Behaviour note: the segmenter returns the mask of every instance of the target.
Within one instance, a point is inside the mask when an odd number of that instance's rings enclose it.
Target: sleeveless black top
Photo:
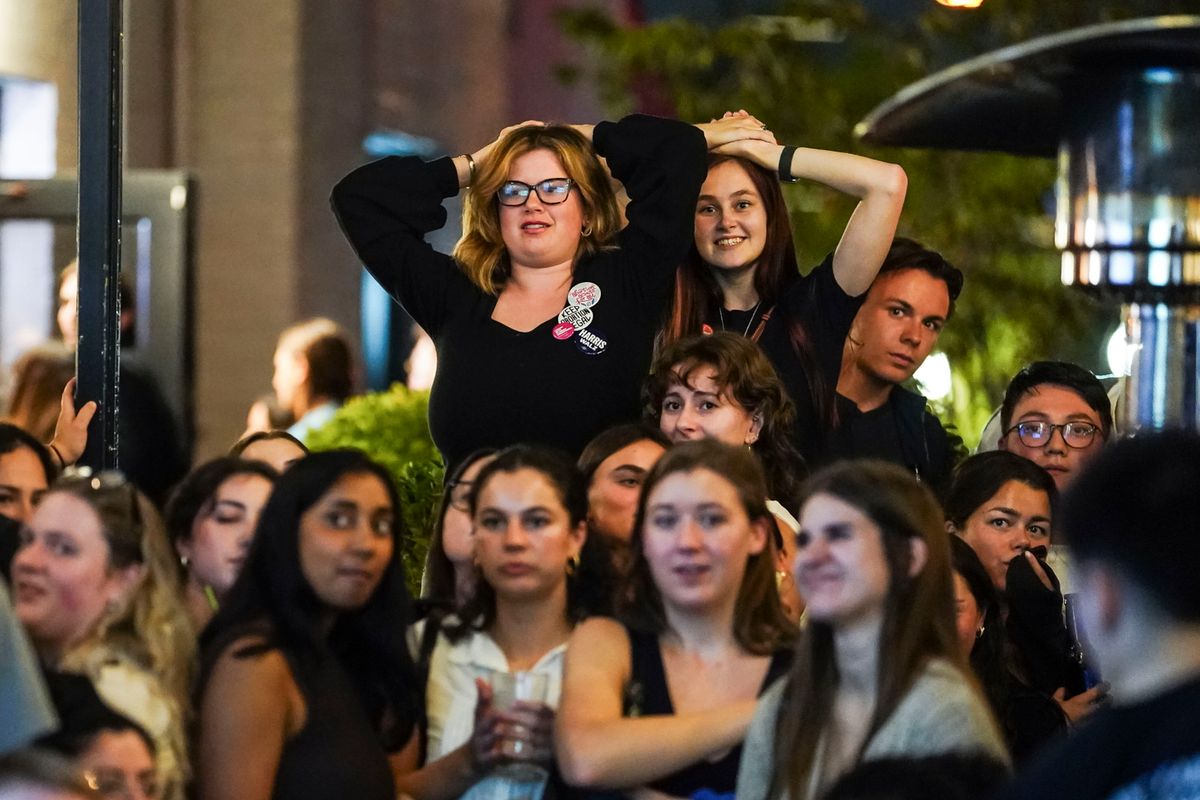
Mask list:
[[[336,658],[328,654],[306,662],[303,676],[296,674],[297,682],[301,684],[307,708],[306,722],[302,730],[285,743],[276,774],[272,798],[292,800],[395,800],[395,787],[387,755],[379,735],[374,728],[358,694]]]
[[[627,627],[631,648],[632,673],[630,682],[625,691],[624,716],[663,715],[674,714],[657,634],[635,631]],[[678,797],[689,797],[698,790],[705,789],[717,794],[733,794],[736,788],[738,770],[742,749],[741,743],[717,761],[701,760],[677,772],[649,784],[651,788]],[[773,653],[767,673],[758,692],[760,696],[776,679],[786,674],[792,660],[791,648]]]

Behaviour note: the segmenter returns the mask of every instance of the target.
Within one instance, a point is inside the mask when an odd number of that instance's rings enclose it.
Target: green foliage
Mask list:
[[[899,232],[941,251],[967,274],[964,294],[938,345],[951,362],[955,392],[947,405],[949,420],[973,447],[988,415],[998,405],[1008,378],[1029,360],[1060,357],[1104,373],[1104,335],[1117,325],[1115,304],[1103,305],[1061,285],[1048,208],[1056,167],[1051,161],[993,154],[868,147],[855,140],[852,129],[869,111],[903,87],[950,64],[1033,37],[1088,24],[1195,9],[1195,0],[991,0],[972,12],[934,5],[911,21],[873,18],[856,0],[784,0],[778,17],[743,17],[713,29],[677,18],[625,30],[600,10],[567,10],[559,16],[566,31],[597,53],[602,96],[616,115],[632,109],[635,96],[653,105],[673,107],[680,118],[701,121],[720,116],[726,110],[744,108],[766,121],[781,142],[853,152],[901,164],[909,175],[909,191]],[[815,185],[785,186],[801,264],[817,264],[836,244],[854,205],[852,199]]]
[[[427,424],[428,392],[410,390],[400,384],[394,384],[389,390],[360,396],[348,401],[326,425],[310,433],[305,443],[313,450],[352,448],[361,450],[389,471],[398,490],[406,533],[402,554],[408,585],[415,597],[418,593],[433,524],[439,503],[443,476],[441,459],[430,437]]]

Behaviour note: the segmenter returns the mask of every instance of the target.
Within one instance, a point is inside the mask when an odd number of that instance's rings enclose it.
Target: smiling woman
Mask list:
[[[771,140],[745,140],[719,145],[710,151],[707,176],[695,205],[693,245],[677,270],[673,305],[663,334],[666,343],[703,332],[730,331],[759,343],[780,375],[798,412],[794,440],[801,453],[810,460],[824,449],[825,432],[832,426],[834,394],[842,359],[843,342],[864,293],[877,272],[892,241],[906,193],[907,179],[901,167],[845,153],[782,146]],[[833,254],[806,275],[799,274],[789,218],[779,181],[811,180],[860,199]],[[759,121],[743,111],[727,113],[726,117]]]
[[[737,790],[737,798],[789,797],[796,800],[818,797],[842,775],[863,761],[892,757],[917,757],[951,753],[979,753],[1007,763],[1005,746],[983,700],[969,678],[957,642],[948,546],[938,505],[931,492],[897,466],[861,460],[840,464],[817,473],[808,484],[796,541],[795,580],[807,604],[808,624],[798,644],[793,671],[763,696],[748,734]]]
[[[649,471],[639,502],[633,542],[635,559],[620,621],[599,618],[586,621],[575,630],[568,650],[562,711],[555,742],[565,780],[590,790],[627,790],[643,787],[672,796],[690,797],[703,790],[727,795],[735,787],[740,746],[758,694],[785,670],[794,629],[784,614],[776,591],[773,561],[768,543],[773,529],[761,466],[745,449],[711,439],[674,446]]]
[[[738,118],[701,126],[637,115],[615,122],[573,126],[530,122],[504,130],[497,140],[471,154],[426,163],[414,158],[389,158],[358,168],[334,187],[333,204],[341,226],[369,271],[428,333],[436,344],[439,364],[430,399],[430,431],[450,470],[475,449],[525,442],[554,446],[576,456],[590,438],[612,424],[636,419],[640,381],[648,368],[658,325],[669,298],[673,267],[689,246],[693,203],[702,179],[704,148],[745,138],[771,138],[758,126]],[[464,189],[463,236],[451,257],[433,251],[422,239],[445,223],[442,201]],[[609,177],[600,157],[630,197],[623,229]]]

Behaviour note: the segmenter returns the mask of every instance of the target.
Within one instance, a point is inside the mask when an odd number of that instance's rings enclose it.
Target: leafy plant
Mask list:
[[[401,513],[407,535],[403,541],[402,556],[408,585],[414,596],[418,593],[434,520],[440,499],[443,476],[441,459],[430,437],[427,424],[428,392],[410,390],[401,384],[394,384],[390,389],[353,398],[345,404],[327,424],[309,434],[306,443],[313,450],[352,448],[362,451],[389,471],[397,488],[401,503]]]
[[[941,251],[967,274],[964,293],[938,345],[950,360],[954,390],[944,417],[972,446],[1011,376],[1028,361],[1043,358],[1072,360],[1098,372],[1106,371],[1102,343],[1117,321],[1115,303],[1100,303],[1059,282],[1058,255],[1053,249],[1050,193],[1056,172],[1053,162],[995,154],[866,147],[855,139],[852,129],[871,109],[909,83],[968,57],[1056,30],[1138,16],[1185,11],[1196,0],[995,0],[974,11],[950,10],[929,2],[927,10],[914,16],[873,16],[860,0],[782,0],[777,17],[742,17],[715,28],[677,18],[628,29],[597,9],[572,9],[559,14],[564,30],[596,53],[602,95],[615,115],[640,107],[699,121],[720,116],[725,110],[745,108],[768,123],[780,142],[863,154],[901,164],[909,174],[909,191],[899,232]],[[816,264],[835,246],[855,202],[816,184],[785,185],[801,264]]]

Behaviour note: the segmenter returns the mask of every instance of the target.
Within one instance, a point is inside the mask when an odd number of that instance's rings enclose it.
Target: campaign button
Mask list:
[[[589,326],[593,319],[593,312],[588,308],[581,306],[567,306],[560,313],[558,317],[559,323],[569,323],[578,331]]]
[[[559,340],[565,340],[574,335],[576,329],[570,322],[564,322],[555,325],[552,329],[552,335]]]
[[[600,287],[595,282],[581,282],[572,287],[568,293],[568,303],[572,306],[580,306],[584,308],[589,308],[595,305],[599,302],[601,295]]]
[[[608,344],[606,339],[597,332],[590,330],[579,330],[576,335],[575,340],[576,348],[586,355],[598,355],[603,353],[606,349]]]

